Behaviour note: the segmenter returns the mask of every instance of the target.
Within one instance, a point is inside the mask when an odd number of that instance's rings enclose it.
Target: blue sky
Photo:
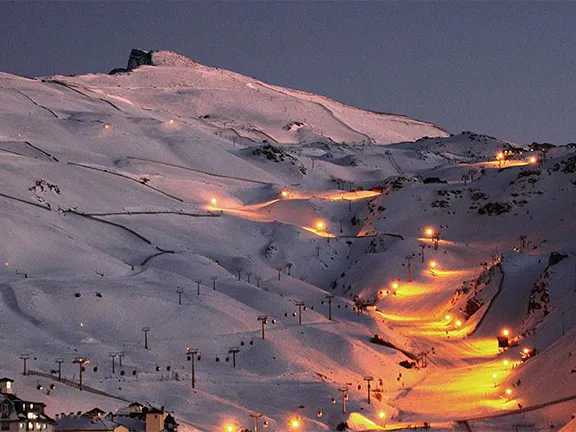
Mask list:
[[[3,42],[0,71],[30,76],[103,72],[125,65],[131,48],[174,50],[201,63],[228,69],[272,83],[325,95],[348,104],[377,111],[394,112],[433,122],[455,133],[470,130],[522,143],[545,141],[560,144],[576,141],[576,30],[576,2],[461,2],[360,1],[352,2],[260,1],[210,2],[146,1],[8,2],[0,2],[0,38]]]

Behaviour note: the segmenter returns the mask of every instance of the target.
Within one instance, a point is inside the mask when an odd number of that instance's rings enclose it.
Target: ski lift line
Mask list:
[[[186,170],[195,172],[215,177],[242,181],[259,184],[266,185],[281,185],[278,183],[269,182],[265,182],[244,178],[213,173],[179,165],[174,164],[166,162],[157,161],[145,158],[134,157],[132,156],[127,156],[127,159],[138,160],[157,164],[164,165]]]

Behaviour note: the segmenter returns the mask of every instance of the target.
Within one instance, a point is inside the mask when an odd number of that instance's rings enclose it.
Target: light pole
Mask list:
[[[368,404],[371,404],[371,384],[370,384],[373,379],[373,377],[371,376],[366,376],[363,378],[366,382],[367,380],[367,398]]]
[[[299,310],[298,317],[299,315],[299,325],[302,325],[302,307],[303,307],[305,303],[303,302],[295,302],[295,305],[298,306]]]
[[[241,280],[241,274],[242,270],[241,268],[237,268],[236,270],[238,273],[238,280]]]
[[[261,321],[261,335],[263,341],[265,338],[265,324],[267,324],[267,315],[259,315],[257,319],[259,321]]]
[[[200,293],[200,285],[202,281],[201,279],[199,279],[195,280],[195,281],[197,285],[197,294],[199,297]]]
[[[240,350],[240,348],[236,347],[233,347],[229,348],[228,354],[232,354],[233,358],[233,366],[235,369],[236,365],[236,355]]]
[[[181,302],[183,290],[182,288],[178,288],[176,292],[177,292],[178,296],[178,303],[179,305],[183,304]]]
[[[213,282],[213,290],[216,290],[216,284],[217,276],[211,276],[211,278]]]
[[[413,258],[411,255],[410,256],[406,256],[406,258],[405,258],[408,262],[407,266],[408,276],[408,282],[412,282],[411,273],[411,261]]]
[[[440,240],[440,236],[439,232],[435,232],[432,238],[434,245],[434,249],[437,250],[438,250],[439,240]]]
[[[122,370],[122,358],[126,355],[122,353],[118,353],[116,354],[119,359],[119,366]]]
[[[332,299],[336,296],[333,294],[326,294],[325,297],[326,298],[328,302],[329,312],[328,316],[329,320],[332,320]]]
[[[317,257],[320,257],[320,254],[321,246],[316,246],[315,248],[317,252]]]
[[[338,388],[338,392],[339,390],[341,393],[342,413],[346,414],[346,407],[347,393],[348,389],[347,386],[343,386]]]
[[[195,359],[196,355],[198,355],[199,350],[195,348],[187,348],[186,355],[187,353],[187,360],[192,362],[191,363],[191,382],[192,388],[195,388]]]
[[[112,372],[114,375],[115,371],[115,358],[116,358],[118,354],[116,353],[110,353],[109,356],[110,357],[112,358]]]
[[[148,350],[148,336],[147,336],[150,329],[149,327],[142,327],[142,331],[144,332],[145,338],[145,349]]]
[[[58,363],[58,379],[60,382],[62,378],[61,375],[61,366],[64,361],[62,358],[58,358],[54,361],[57,363]]]
[[[79,390],[82,391],[83,389],[83,376],[84,364],[90,363],[89,362],[89,360],[83,357],[75,357],[73,361],[74,364],[78,364],[79,366]]]
[[[259,421],[258,419],[263,417],[263,414],[259,413],[250,413],[249,416],[250,417],[254,419],[254,432],[258,432]]]
[[[19,357],[22,361],[23,359],[23,375],[27,375],[27,361],[30,357],[31,356],[27,354],[23,354]]]
[[[247,272],[247,282],[250,283],[251,279],[252,272],[251,274],[251,272]]]
[[[256,281],[258,289],[260,287],[260,283],[261,277],[259,276],[255,276]]]
[[[426,245],[422,243],[420,243],[419,246],[420,247],[422,251],[421,252],[421,262],[424,263],[425,261],[425,255],[424,251],[426,247]]]

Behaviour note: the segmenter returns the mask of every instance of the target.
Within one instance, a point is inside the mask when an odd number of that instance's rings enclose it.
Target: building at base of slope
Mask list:
[[[165,413],[163,407],[160,409],[135,402],[124,408],[119,409],[116,413],[107,415],[97,407],[84,413],[67,415],[63,414],[57,416],[58,423],[55,432],[176,432],[178,425],[173,416]]]
[[[2,378],[0,381],[0,430],[14,432],[54,432],[56,422],[45,413],[45,404],[40,402],[25,401],[17,397],[14,393],[14,380],[7,378]]]

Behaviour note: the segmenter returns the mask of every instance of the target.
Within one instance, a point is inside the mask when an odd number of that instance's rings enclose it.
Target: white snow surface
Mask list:
[[[569,147],[553,149],[541,165],[528,165],[529,151],[498,166],[493,155],[510,144],[495,138],[466,133],[451,136],[433,125],[399,116],[370,113],[322,97],[277,87],[227,71],[206,67],[167,51],[154,55],[154,64],[120,76],[92,75],[33,79],[0,73],[0,307],[1,325],[0,375],[13,378],[18,396],[47,403],[47,414],[100,408],[112,412],[128,403],[59,384],[49,395],[36,389],[56,381],[35,375],[22,376],[21,354],[29,354],[28,369],[48,373],[57,369],[56,358],[63,358],[63,377],[78,380],[77,355],[89,358],[83,383],[130,401],[148,402],[174,412],[184,431],[221,431],[228,421],[250,429],[249,412],[264,413],[271,431],[287,431],[289,418],[301,417],[303,431],[329,431],[344,421],[355,431],[382,429],[378,413],[383,411],[387,428],[430,422],[434,430],[464,430],[458,420],[471,419],[472,430],[496,431],[531,425],[532,430],[574,430],[575,400],[501,418],[476,419],[576,395],[575,177],[576,153]],[[508,327],[519,345],[498,351],[495,336]],[[428,350],[428,367],[407,369],[398,364]],[[201,356],[195,362],[196,388],[192,390],[187,348],[198,348]],[[423,230],[428,225],[441,233],[437,251]],[[508,203],[501,214],[479,214],[490,203]],[[539,353],[522,364],[519,351],[535,344]],[[348,385],[347,414],[342,413],[339,388]],[[370,307],[360,315],[353,311],[355,296]],[[123,353],[122,365],[112,370],[110,353]],[[367,404],[366,376],[373,376],[371,404]],[[371,343],[374,333],[397,348]],[[325,295],[334,294],[331,322]],[[260,315],[269,316],[262,341]],[[239,348],[234,369],[229,348]],[[299,326],[297,301],[305,304]],[[407,255],[411,257],[411,282],[407,277]],[[142,327],[150,327],[146,350]],[[429,270],[428,260],[437,260],[436,270]]]

